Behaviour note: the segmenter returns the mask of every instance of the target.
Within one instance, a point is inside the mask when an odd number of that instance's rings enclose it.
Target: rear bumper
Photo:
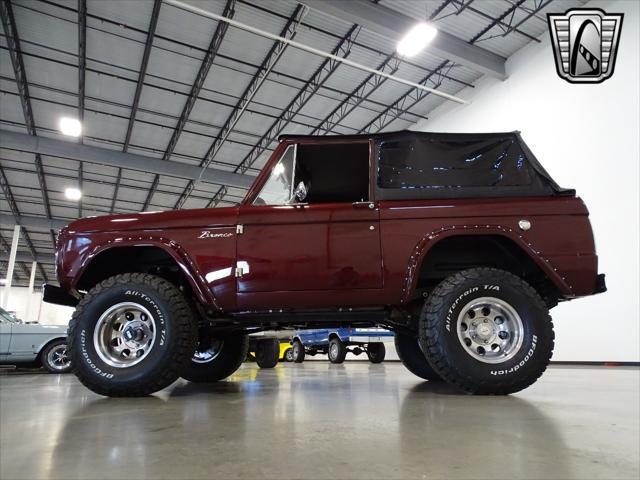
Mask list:
[[[75,297],[68,293],[60,287],[48,284],[43,284],[43,299],[45,302],[54,304],[74,307],[78,304],[79,300]]]
[[[393,335],[383,336],[351,336],[346,339],[349,343],[360,344],[374,343],[385,342],[391,342],[395,339]]]
[[[596,278],[596,286],[593,294],[597,294],[606,292],[607,290],[605,278],[605,274],[598,274]]]

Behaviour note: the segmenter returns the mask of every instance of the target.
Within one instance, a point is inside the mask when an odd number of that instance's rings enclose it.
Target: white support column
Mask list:
[[[33,260],[30,276],[28,291],[28,297],[26,310],[25,321],[35,321],[31,317],[31,311],[33,310],[34,298],[34,286],[37,267],[37,262]]]
[[[6,308],[8,306],[9,296],[11,288],[13,274],[15,265],[15,261],[17,252],[20,234],[20,226],[15,224],[13,235],[9,259],[5,283],[4,295],[3,300],[3,308]]]

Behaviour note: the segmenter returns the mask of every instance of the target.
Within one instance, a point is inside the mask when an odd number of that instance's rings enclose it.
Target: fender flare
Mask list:
[[[401,300],[403,304],[411,300],[412,295],[416,288],[420,268],[425,257],[436,244],[446,238],[457,236],[472,235],[496,235],[504,237],[514,242],[548,277],[562,293],[571,295],[573,291],[572,286],[566,282],[566,279],[559,274],[557,269],[548,258],[544,257],[538,249],[527,239],[517,232],[510,228],[502,225],[450,225],[433,231],[423,236],[414,248],[409,260],[402,286]]]
[[[183,247],[173,240],[161,236],[147,235],[143,236],[137,235],[138,236],[119,237],[97,246],[90,254],[85,257],[75,278],[80,279],[93,260],[101,254],[118,248],[131,247],[153,247],[161,249],[166,253],[171,256],[187,279],[194,293],[200,302],[207,305],[211,305],[218,310],[222,310],[221,309],[214,296],[207,287],[202,273]]]

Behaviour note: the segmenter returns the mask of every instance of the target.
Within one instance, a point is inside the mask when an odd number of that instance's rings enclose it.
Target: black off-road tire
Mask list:
[[[330,340],[328,350],[328,357],[330,362],[334,364],[340,364],[344,362],[347,354],[347,349],[344,343],[339,339],[339,338],[335,337]]]
[[[49,373],[60,374],[68,373],[72,371],[72,364],[70,363],[64,367],[61,366],[59,367],[54,364],[51,364],[49,360],[49,353],[61,347],[66,347],[68,356],[68,349],[67,340],[63,339],[58,339],[51,342],[43,348],[40,354],[40,362],[43,368],[49,372]]]
[[[457,273],[442,281],[429,296],[422,310],[419,327],[420,345],[431,367],[443,379],[466,393],[504,395],[519,391],[533,384],[544,372],[550,361],[554,346],[554,335],[552,321],[545,303],[532,286],[512,273],[492,268],[474,268]],[[497,298],[514,308],[522,322],[522,344],[513,357],[499,363],[486,363],[475,358],[466,350],[458,336],[457,325],[459,313],[470,301],[482,297]]]
[[[70,322],[68,332],[68,342],[73,372],[84,385],[98,394],[112,397],[127,396],[145,396],[167,387],[181,376],[195,349],[197,331],[190,306],[178,288],[163,278],[143,273],[125,273],[108,278],[92,288],[78,304]],[[94,346],[94,330],[100,317],[107,309],[121,302],[132,302],[143,306],[153,313],[156,324],[156,337],[147,356],[137,364],[124,368],[111,366],[101,359]]]
[[[292,347],[285,350],[284,354],[283,359],[285,362],[293,362],[294,357],[293,354],[293,349]]]
[[[301,341],[297,339],[296,338],[293,342],[293,359],[294,363],[301,363],[304,361],[305,357],[305,348]]]
[[[397,332],[394,339],[396,349],[398,356],[403,364],[410,372],[419,377],[431,381],[443,381],[440,377],[429,364],[421,348],[417,338],[408,334]]]
[[[188,381],[196,383],[210,383],[218,381],[228,377],[238,370],[247,357],[249,348],[249,336],[239,333],[231,333],[221,336],[222,346],[217,356],[208,362],[202,363],[197,362],[192,358],[188,363],[181,376]]]
[[[273,368],[278,364],[280,347],[280,342],[276,339],[265,339],[261,340],[258,340],[256,350],[256,362],[260,368]]]
[[[369,343],[367,346],[367,354],[368,358],[371,363],[378,364],[383,362],[386,354],[386,349],[384,343],[380,342],[373,343]]]

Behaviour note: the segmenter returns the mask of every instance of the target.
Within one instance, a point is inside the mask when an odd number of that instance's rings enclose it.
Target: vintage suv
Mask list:
[[[466,392],[481,394],[508,394],[532,385],[547,367],[555,344],[550,309],[559,302],[605,291],[604,275],[598,275],[597,258],[587,209],[574,190],[558,188],[517,133],[457,134],[402,132],[355,136],[284,136],[241,203],[232,207],[109,216],[77,220],[62,230],[58,238],[56,266],[60,287],[45,286],[45,301],[77,306],[68,330],[73,369],[82,383],[102,396],[140,396],[162,389],[180,377],[197,382],[217,381],[231,375],[247,356],[248,333],[263,330],[377,325],[394,331],[398,353],[408,370],[427,380],[444,380]]]

